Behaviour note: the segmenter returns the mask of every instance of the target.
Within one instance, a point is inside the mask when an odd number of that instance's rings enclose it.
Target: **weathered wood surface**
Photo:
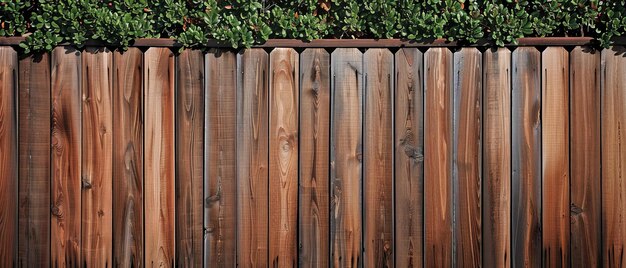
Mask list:
[[[17,77],[18,67],[18,63],[17,52],[10,47],[0,47],[0,266],[8,267],[17,265],[18,240],[18,159],[17,132],[17,114],[16,99],[18,79]]]
[[[395,193],[395,238],[395,263],[397,267],[422,267],[424,258],[423,241],[423,216],[424,202],[423,198],[424,168],[424,144],[423,117],[424,113],[423,68],[423,55],[417,48],[403,48],[395,53],[395,66],[396,70],[394,111],[395,129],[394,145]]]
[[[542,245],[541,224],[541,87],[541,53],[534,47],[521,47],[512,52],[512,92],[511,101],[512,109],[511,126],[512,134],[511,148],[512,152],[511,205],[512,224],[511,229],[511,261],[513,267],[541,267],[541,249]]]
[[[484,205],[482,212],[483,216],[483,264],[487,267],[506,267],[510,265],[510,197],[511,151],[510,147],[511,137],[511,91],[510,82],[511,54],[507,48],[499,48],[495,50],[488,50],[483,53],[484,63],[484,72],[483,76],[484,86],[484,117],[483,130],[484,134],[483,157]]]
[[[571,136],[570,147],[571,153],[570,168],[571,172],[570,201],[571,236],[570,253],[572,266],[587,267],[601,267],[601,214],[601,160],[600,143],[601,139],[600,94],[600,52],[588,47],[576,47],[570,53],[570,125]]]
[[[269,198],[270,202],[269,209],[270,222],[269,237],[269,257],[272,267],[297,267],[297,250],[298,186],[298,156],[299,150],[298,129],[299,123],[298,119],[299,91],[299,54],[292,48],[275,48],[270,55],[270,69],[269,73],[270,91],[270,133],[269,137],[270,169]]]
[[[145,212],[145,265],[151,267],[174,266],[175,262],[175,171],[174,108],[175,104],[174,55],[168,48],[150,48],[144,54],[144,80],[145,90],[144,94],[145,138],[144,142],[145,194],[144,208]]]
[[[52,103],[51,148],[52,152],[51,163],[52,172],[51,213],[51,265],[58,267],[72,267],[81,265],[81,161],[82,157],[81,152],[81,56],[79,51],[69,47],[57,47],[51,53],[51,85]]]
[[[394,267],[393,210],[392,196],[393,192],[393,138],[392,103],[393,99],[394,57],[388,49],[369,49],[363,55],[363,72],[365,76],[364,89],[365,100],[364,109],[364,145],[363,206],[364,221],[363,226],[364,232],[363,237],[364,247],[363,266],[368,267]]]
[[[184,50],[176,59],[176,79],[177,83],[176,94],[176,207],[176,252],[177,266],[188,267],[203,267],[203,222],[204,152],[203,148],[204,144],[204,54],[198,50]]]
[[[227,50],[213,50],[205,55],[205,90],[206,94],[205,115],[205,159],[204,218],[204,264],[219,267],[235,267],[237,255],[237,183],[236,172],[237,158],[236,154],[237,134],[236,57],[234,53]]]
[[[543,266],[548,267],[561,267],[569,265],[569,236],[570,225],[569,212],[570,208],[569,197],[569,85],[568,51],[561,47],[550,47],[542,52],[542,186],[543,198],[542,202],[543,258]]]
[[[454,111],[453,120],[454,144],[453,175],[455,218],[454,230],[455,240],[455,259],[457,267],[481,267],[481,159],[482,87],[482,53],[476,48],[464,48],[454,53]]]
[[[331,254],[333,267],[360,267],[363,261],[361,252],[362,246],[361,236],[362,228],[362,206],[361,202],[362,164],[362,114],[363,78],[362,53],[357,49],[347,49],[341,48],[332,52],[331,69],[331,150],[330,154],[331,168],[331,242]]]
[[[17,267],[50,267],[50,192],[51,188],[50,175],[50,159],[51,155],[50,144],[51,93],[50,88],[50,68],[49,53],[28,56],[19,61],[19,113],[18,127],[20,135],[19,140],[19,208],[18,258]]]
[[[602,264],[608,267],[622,267],[626,265],[626,257],[624,253],[626,241],[626,225],[623,220],[626,215],[626,197],[624,193],[626,189],[626,183],[624,179],[626,175],[626,146],[622,146],[622,125],[626,120],[626,74],[626,58],[624,54],[626,50],[623,46],[602,50],[601,60],[602,64],[601,77],[601,121],[602,186],[602,259]]]
[[[137,48],[130,48],[122,53],[116,50],[113,54],[114,59],[113,80],[113,120],[114,124],[113,133],[113,243],[113,257],[115,266],[126,267],[142,267],[144,262],[144,249],[143,192],[144,186],[143,145],[144,129],[143,106],[143,71],[142,52]]]
[[[329,195],[329,147],[330,139],[329,135],[330,121],[330,54],[323,49],[306,49],[300,56],[300,126],[299,131],[300,139],[299,143],[300,153],[299,157],[300,166],[299,214],[299,267],[316,267],[320,268],[329,266]]]
[[[112,258],[113,239],[112,234],[112,202],[112,169],[113,152],[112,143],[113,125],[112,86],[113,79],[112,60],[112,52],[105,48],[88,47],[82,54],[82,152],[82,243],[83,260],[81,266],[102,266],[107,267],[113,265]]]

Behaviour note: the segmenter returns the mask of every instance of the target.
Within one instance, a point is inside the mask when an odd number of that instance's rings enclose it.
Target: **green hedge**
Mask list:
[[[0,36],[15,36],[28,35],[27,40],[20,45],[27,51],[48,50],[60,43],[69,43],[79,46],[87,40],[99,40],[114,46],[127,47],[136,38],[164,37],[175,39],[186,47],[201,47],[210,39],[220,40],[235,47],[246,47],[263,42],[269,38],[292,38],[306,40],[325,38],[400,38],[412,40],[425,40],[437,38],[473,43],[480,39],[488,39],[499,45],[515,42],[516,38],[534,36],[591,36],[596,38],[602,46],[608,46],[612,37],[623,35],[626,31],[626,0],[401,0],[48,0],[33,1],[15,0],[0,0]]]

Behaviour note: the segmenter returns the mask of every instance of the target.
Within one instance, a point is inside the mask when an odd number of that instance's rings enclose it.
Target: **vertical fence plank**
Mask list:
[[[570,188],[571,204],[570,214],[571,220],[571,265],[586,267],[601,267],[600,257],[601,245],[600,215],[601,203],[600,134],[600,53],[591,48],[585,47],[576,47],[570,53],[570,80],[571,86],[570,90],[571,154],[571,184]]]
[[[300,56],[300,131],[300,169],[299,218],[299,266],[304,267],[329,267],[329,173],[329,155],[330,101],[330,55],[323,49],[306,49]]]
[[[50,267],[50,171],[50,125],[51,111],[50,68],[49,53],[27,56],[19,62],[19,135],[19,232],[18,236],[19,248],[17,266],[22,267]]]
[[[424,185],[425,191],[425,267],[446,267],[451,265],[453,245],[452,230],[452,135],[452,117],[453,53],[447,48],[431,48],[424,54],[424,65],[426,69],[424,80],[425,98],[425,133],[424,140],[425,152]]]
[[[237,194],[236,167],[237,123],[236,64],[236,57],[234,53],[227,50],[214,50],[205,55],[206,93],[205,160],[206,166],[204,201],[205,210],[204,217],[205,246],[204,261],[204,266],[229,267],[234,267],[236,263],[237,215]]]
[[[237,263],[242,266],[257,267],[263,267],[268,266],[268,200],[269,196],[268,189],[268,102],[268,54],[262,49],[249,49],[238,55],[237,70],[237,160],[237,204],[238,210],[237,235]]]
[[[203,247],[202,243],[203,231],[203,181],[204,163],[203,159],[204,133],[204,54],[199,50],[185,49],[177,58],[176,70],[177,74],[176,105],[176,190],[176,233],[177,247],[176,251],[178,266],[189,267],[201,267],[203,260]]]
[[[270,234],[269,238],[270,248],[270,258],[272,267],[297,267],[297,225],[298,209],[297,205],[298,191],[298,154],[299,150],[298,131],[299,78],[299,54],[292,48],[275,48],[270,55],[270,129],[270,187],[269,196]]]
[[[626,121],[626,75],[626,50],[623,46],[602,50],[602,66],[601,77],[602,81],[601,102],[602,131],[601,136],[602,142],[601,146],[602,162],[602,242],[603,258],[602,263],[607,267],[621,267],[626,265],[626,256],[624,247],[626,243],[626,224],[622,221],[626,214],[626,199],[624,195],[626,188],[624,179],[626,175],[626,146],[622,146],[621,134],[623,134],[621,124]]]
[[[393,192],[392,145],[393,139],[392,104],[394,63],[393,54],[387,49],[370,49],[363,55],[363,71],[365,75],[364,91],[365,95],[364,142],[364,183],[363,187],[364,199],[363,205],[364,223],[364,267],[393,267],[393,207],[392,196]]]
[[[511,258],[513,267],[541,267],[541,261],[541,174],[541,78],[540,74],[541,64],[541,54],[535,47],[521,47],[512,52],[512,140],[511,144],[512,154],[511,206],[512,219],[511,240]]]
[[[114,60],[113,121],[115,125],[113,132],[113,229],[114,262],[115,266],[128,267],[142,267],[144,262],[143,199],[144,178],[143,161],[143,133],[144,129],[143,108],[142,77],[143,73],[142,52],[137,48],[129,48],[126,52],[114,51]]]
[[[82,146],[82,241],[83,265],[88,267],[101,265],[108,266],[112,265],[112,145],[112,54],[107,48],[88,47],[82,55]]]
[[[5,47],[0,47],[0,266],[8,267],[17,265],[18,225],[18,158],[17,135],[17,121],[16,92],[18,64],[17,53],[13,48],[7,46]]]
[[[403,48],[395,53],[395,64],[396,68],[394,113],[395,135],[394,139],[395,153],[394,165],[395,173],[395,212],[394,216],[395,222],[395,264],[399,267],[422,267],[424,255],[423,244],[423,226],[424,196],[423,189],[424,155],[423,110],[424,106],[423,77],[423,55],[417,48]]]
[[[52,132],[51,136],[52,148],[52,191],[51,195],[52,205],[51,212],[52,216],[51,233],[52,265],[60,267],[69,266],[77,266],[81,264],[81,180],[81,122],[80,76],[81,72],[80,53],[71,47],[57,47],[52,52],[52,76],[51,80],[52,102]]]
[[[454,142],[454,153],[453,186],[456,188],[454,192],[455,220],[454,228],[456,243],[456,264],[460,267],[481,267],[481,159],[482,71],[482,54],[477,48],[464,48],[454,53],[454,118],[453,122]]]
[[[568,82],[568,53],[563,47],[548,47],[542,54],[542,118],[543,122],[542,131],[542,153],[543,215],[542,219],[543,233],[543,262],[546,267],[560,267],[567,266],[569,262],[569,198],[569,138],[568,107],[569,102],[568,93],[569,89]]]
[[[332,93],[331,102],[331,190],[331,253],[333,260],[333,267],[358,267],[362,261],[361,250],[362,245],[361,238],[362,225],[361,218],[362,134],[362,94],[363,90],[362,73],[362,54],[357,48],[347,49],[341,48],[332,52],[331,70],[332,78],[331,87]]]
[[[144,204],[145,214],[145,244],[146,266],[173,266],[175,262],[175,193],[175,180],[174,109],[174,83],[174,56],[169,48],[149,48],[144,55],[144,67],[145,135],[144,145],[145,151],[144,161],[145,173],[145,200]]]

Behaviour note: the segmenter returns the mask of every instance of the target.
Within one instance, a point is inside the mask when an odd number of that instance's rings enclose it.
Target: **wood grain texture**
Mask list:
[[[329,267],[329,205],[329,185],[330,105],[330,54],[323,49],[306,49],[300,56],[300,143],[300,166],[299,219],[299,266],[313,268]]]
[[[51,163],[52,170],[51,217],[51,262],[54,267],[73,267],[81,264],[81,168],[80,162],[82,158],[81,153],[81,85],[80,79],[81,71],[81,61],[80,52],[70,47],[57,47],[52,52],[51,63],[52,121],[51,132],[52,154]]]
[[[452,135],[453,95],[452,91],[453,79],[453,54],[448,48],[431,48],[424,55],[425,74],[424,78],[425,100],[425,130],[424,141],[425,151],[424,184],[425,206],[425,267],[447,267],[452,265],[453,251],[452,223],[453,219],[452,207]]]
[[[17,267],[50,267],[50,192],[51,188],[50,175],[50,133],[51,103],[49,53],[28,56],[19,61],[19,115],[18,128],[20,133],[19,142],[19,209],[18,258]]]
[[[571,203],[570,207],[571,235],[570,245],[572,266],[589,267],[601,267],[601,261],[601,172],[601,155],[600,148],[601,144],[600,111],[600,52],[587,47],[576,47],[570,53],[570,116],[571,140],[570,144],[571,156],[570,164],[571,180],[570,193]]]
[[[357,48],[345,49],[341,48],[332,52],[331,69],[332,78],[331,85],[331,156],[331,254],[333,267],[360,267],[363,261],[361,254],[362,244],[361,240],[362,224],[361,212],[362,154],[362,97],[363,93],[362,66],[362,54]]]
[[[201,267],[203,263],[203,214],[204,160],[204,54],[199,50],[192,50],[186,49],[177,57],[176,72],[177,85],[176,94],[176,194],[176,244],[177,266],[186,267]]]
[[[130,48],[124,52],[116,51],[112,54],[114,58],[113,119],[115,125],[113,132],[113,233],[114,265],[122,267],[144,267],[143,194],[144,184],[143,147],[144,128],[143,107],[143,67],[142,52],[137,48]]]
[[[569,229],[570,224],[569,213],[569,113],[568,51],[561,47],[550,47],[542,52],[542,181],[543,203],[542,207],[543,213],[542,221],[543,237],[543,266],[548,267],[558,267],[569,266]]]
[[[297,267],[297,240],[298,198],[298,155],[299,151],[298,130],[299,123],[298,119],[299,97],[299,54],[292,48],[275,48],[270,55],[270,137],[269,141],[270,155],[270,185],[269,197],[270,203],[269,208],[270,222],[269,241],[270,259],[272,267]]]
[[[237,70],[237,106],[237,204],[238,210],[237,235],[237,264],[248,267],[268,267],[268,256],[268,215],[269,207],[268,178],[269,174],[268,161],[268,126],[269,122],[268,111],[269,99],[268,78],[268,55],[263,49],[250,49],[238,55]]]
[[[113,131],[112,120],[113,113],[112,98],[112,62],[113,58],[111,52],[105,48],[88,47],[82,54],[82,134],[82,173],[82,248],[83,260],[81,265],[86,267],[99,266],[109,267],[113,265],[112,260],[113,241],[112,232],[112,172],[113,168],[112,163],[112,138]]]
[[[541,54],[536,48],[525,47],[514,50],[512,56],[512,110],[511,125],[512,135],[511,148],[512,152],[511,205],[512,220],[511,235],[511,259],[513,267],[541,267],[541,246],[542,242],[541,225],[541,83]]]
[[[393,247],[394,243],[393,234],[393,161],[393,126],[392,115],[394,60],[393,54],[387,49],[369,49],[363,54],[363,71],[365,75],[364,92],[365,96],[364,117],[364,177],[363,192],[364,236],[363,234],[364,247],[363,266],[368,267],[394,267]]]
[[[18,66],[17,52],[12,47],[0,47],[0,266],[6,267],[17,266],[18,228],[18,158],[17,133],[17,114],[16,97],[18,80],[17,76]]]
[[[395,131],[394,143],[395,149],[394,167],[395,171],[395,208],[397,212],[394,217],[395,221],[395,263],[397,267],[422,267],[424,258],[423,241],[424,237],[423,230],[424,195],[423,191],[424,169],[424,127],[423,122],[424,118],[423,65],[423,55],[417,48],[403,48],[396,52],[395,57],[396,78],[395,83],[395,105],[394,109]]]
[[[484,115],[483,176],[484,185],[483,232],[483,264],[487,267],[506,267],[510,265],[510,196],[511,152],[510,148],[511,136],[510,120],[511,110],[511,85],[510,80],[511,54],[509,50],[504,48],[500,48],[496,50],[488,50],[483,53],[484,67],[483,79],[484,83]]]
[[[205,130],[205,163],[206,168],[204,198],[205,196],[204,229],[205,234],[204,241],[204,264],[219,267],[232,267],[236,266],[237,250],[237,185],[236,174],[237,156],[236,147],[237,128],[236,63],[236,54],[227,50],[211,50],[205,57],[206,87]]]
[[[175,262],[175,170],[174,109],[175,103],[174,56],[169,48],[150,48],[144,54],[144,81],[145,89],[144,93],[145,133],[144,147],[145,195],[144,207],[145,211],[145,264],[152,267],[174,266]]]
[[[626,50],[623,46],[602,50],[601,60],[602,64],[601,77],[602,81],[601,98],[601,129],[602,179],[602,264],[608,267],[622,267],[626,265],[626,257],[624,253],[626,242],[626,225],[623,220],[626,215],[626,197],[624,193],[626,189],[626,169],[626,147],[622,143],[622,125],[626,120],[626,74],[626,58],[624,54]]]
[[[482,53],[476,48],[464,48],[454,53],[454,117],[453,121],[454,143],[453,174],[455,218],[454,228],[455,240],[455,259],[457,267],[481,267],[481,160],[482,74]]]

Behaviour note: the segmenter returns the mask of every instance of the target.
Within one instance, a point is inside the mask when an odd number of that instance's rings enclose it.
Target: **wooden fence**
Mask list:
[[[622,142],[626,120],[626,59],[623,46],[599,51],[586,47],[449,48],[338,48],[331,51],[321,48],[294,49],[290,48],[194,51],[155,47],[144,50],[134,47],[122,52],[92,46],[81,51],[59,46],[50,53],[22,58],[10,46],[0,47],[0,267],[96,266],[279,267],[459,267],[622,266],[626,264],[626,146]]]

